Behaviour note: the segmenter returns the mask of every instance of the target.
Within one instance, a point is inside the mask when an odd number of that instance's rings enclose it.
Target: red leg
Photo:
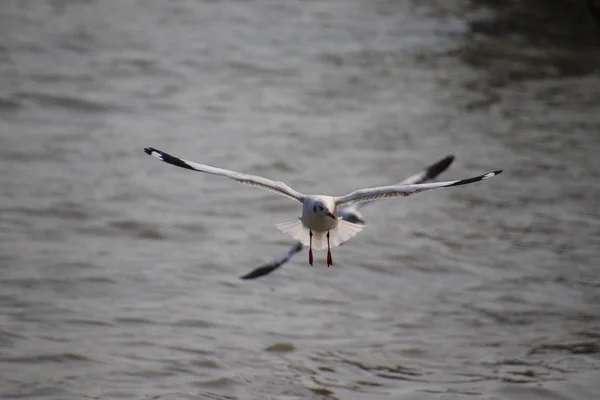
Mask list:
[[[330,242],[329,244],[330,235],[328,231],[326,236],[327,238],[328,247],[327,258],[327,265],[328,267],[334,264],[333,263],[330,247]]]
[[[313,258],[312,243],[312,239],[313,235],[312,231],[309,231],[310,244],[309,247],[309,265],[313,266]]]

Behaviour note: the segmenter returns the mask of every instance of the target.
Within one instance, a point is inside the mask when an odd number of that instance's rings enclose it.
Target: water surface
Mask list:
[[[0,10],[0,245],[0,398],[260,399],[592,399],[600,396],[600,274],[596,261],[600,247],[599,174],[600,30],[581,3],[553,1],[545,9],[535,2],[499,7],[492,2],[298,1],[7,1]],[[286,250],[292,243],[272,225],[297,217],[298,207],[285,199],[226,180],[173,168],[143,154],[148,145],[197,161],[283,180],[302,192],[343,194],[361,187],[397,182],[451,152],[458,158],[443,178],[462,178],[503,167],[505,174],[483,183],[384,202],[365,210],[369,226],[346,246],[335,249],[336,266],[326,269],[324,252],[317,252],[315,268],[308,267],[305,252],[268,278],[246,282],[237,277]]]

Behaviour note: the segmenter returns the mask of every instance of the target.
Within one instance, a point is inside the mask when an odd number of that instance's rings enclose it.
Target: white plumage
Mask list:
[[[327,265],[332,265],[330,248],[335,247],[351,238],[363,229],[363,225],[351,223],[340,218],[337,211],[338,207],[358,203],[369,202],[386,198],[408,196],[415,193],[438,188],[463,185],[490,178],[503,172],[499,170],[471,178],[453,181],[415,184],[402,184],[361,189],[340,197],[302,194],[280,181],[274,181],[263,177],[241,173],[188,161],[153,148],[144,148],[146,153],[160,160],[173,165],[200,172],[228,177],[237,181],[271,191],[302,203],[302,213],[299,219],[277,225],[279,229],[302,243],[309,246],[309,262],[312,266],[312,249],[328,249]],[[420,178],[415,176],[415,181]]]

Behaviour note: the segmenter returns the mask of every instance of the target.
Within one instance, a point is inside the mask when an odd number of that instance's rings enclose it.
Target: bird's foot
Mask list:
[[[332,265],[333,265],[332,257],[330,247],[330,234],[328,230],[326,237],[327,239],[327,247],[328,245],[327,252],[327,265],[328,267]]]
[[[310,244],[309,245],[309,265],[313,266],[313,258],[312,243],[312,239],[313,235],[312,231],[309,231]]]

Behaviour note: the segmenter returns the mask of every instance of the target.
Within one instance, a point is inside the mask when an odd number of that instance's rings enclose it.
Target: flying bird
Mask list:
[[[402,185],[406,185],[423,183],[433,179],[443,172],[451,165],[454,160],[454,155],[447,155],[447,156],[428,166],[418,173],[397,184]],[[285,253],[277,257],[270,262],[253,270],[247,274],[242,276],[241,279],[255,279],[266,275],[276,270],[286,263],[296,254],[304,248],[302,242],[298,242]],[[364,202],[338,208],[338,216],[349,222],[361,224],[365,224],[365,220],[362,214],[361,210],[364,206],[369,204],[369,202]]]
[[[271,191],[302,203],[302,213],[299,218],[286,222],[278,224],[277,228],[303,244],[309,246],[309,264],[313,266],[313,249],[318,250],[327,249],[327,266],[333,265],[331,249],[350,239],[363,229],[365,225],[349,222],[339,216],[338,208],[358,203],[367,202],[394,197],[404,197],[427,190],[468,184],[491,178],[501,173],[500,170],[469,178],[444,182],[384,186],[361,189],[339,197],[320,195],[309,195],[298,192],[281,181],[275,181],[263,177],[241,173],[188,161],[171,155],[162,151],[150,147],[143,149],[147,154],[167,163],[187,169],[230,178],[240,182]]]

